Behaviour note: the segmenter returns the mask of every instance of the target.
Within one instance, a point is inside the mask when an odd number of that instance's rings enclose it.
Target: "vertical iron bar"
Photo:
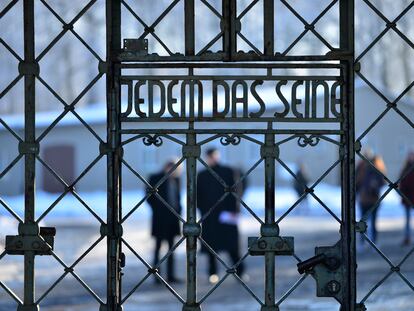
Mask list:
[[[269,153],[267,153],[264,159],[265,169],[265,225],[274,225],[275,221],[275,158]],[[265,304],[262,309],[268,311],[277,309],[275,305],[275,252],[265,252]],[[270,149],[275,148],[275,137],[273,133],[265,134],[265,148]],[[271,130],[271,123],[268,129]]]
[[[274,0],[264,0],[264,55],[271,56],[275,55],[274,54]]]
[[[24,28],[24,67],[26,67],[24,74],[25,102],[25,145],[35,145],[35,75],[34,70],[27,70],[27,68],[36,68],[35,57],[35,37],[34,4],[34,0],[24,0],[23,4]],[[25,156],[25,207],[24,224],[19,227],[19,234],[23,235],[39,235],[39,229],[35,221],[35,153],[27,153]],[[35,304],[35,255],[33,251],[26,251],[24,254],[24,296],[23,305],[18,307],[18,310],[38,310],[39,308]]]
[[[106,5],[107,45],[107,56],[106,60],[107,72],[107,134],[108,147],[107,160],[107,199],[108,203],[107,218],[107,300],[106,311],[116,311],[120,310],[121,280],[121,269],[120,265],[121,247],[121,242],[120,242],[122,231],[120,223],[121,203],[121,144],[119,114],[120,116],[120,102],[119,79],[120,71],[118,66],[117,55],[121,49],[121,0],[107,0]]]
[[[188,133],[187,135],[185,148],[189,151],[182,155],[186,157],[187,196],[187,201],[186,222],[185,226],[195,226],[197,222],[196,216],[197,188],[197,153],[193,151],[200,147],[196,143],[196,133]],[[190,311],[200,310],[200,307],[197,303],[197,276],[196,272],[197,264],[196,266],[197,246],[197,235],[186,235],[186,242],[187,266],[187,299],[186,303],[183,307],[183,311]],[[190,129],[193,129],[193,124],[190,123]]]
[[[222,14],[223,18],[221,23],[222,27],[223,35],[223,50],[225,54],[225,60],[229,61],[233,59],[233,58],[237,52],[237,40],[238,26],[236,26],[241,24],[237,19],[237,5],[236,0],[222,0]]]
[[[185,55],[187,56],[191,56],[195,55],[195,11],[194,0],[185,0],[184,6],[185,14]]]
[[[344,120],[341,124],[342,130],[346,133],[342,136],[344,148],[342,166],[342,224],[341,229],[342,243],[345,271],[345,287],[343,291],[342,307],[341,310],[348,311],[354,311],[356,307],[356,253],[355,218],[355,152],[354,148],[355,144],[354,103],[354,0],[340,0],[340,49],[351,57],[341,63],[347,68],[342,74],[344,77],[344,85],[342,93],[343,97],[343,106]]]

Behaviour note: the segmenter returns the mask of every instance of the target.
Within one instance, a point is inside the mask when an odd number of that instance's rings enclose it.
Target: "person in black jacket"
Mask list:
[[[152,210],[152,235],[155,239],[155,249],[153,262],[155,266],[159,261],[159,253],[163,241],[167,242],[170,250],[173,246],[175,237],[181,234],[179,220],[175,214],[154,194],[148,198],[148,202]],[[181,198],[180,193],[180,168],[178,167],[158,188],[157,193],[180,215],[182,208],[180,202]],[[149,177],[149,184],[153,187],[170,171],[175,164],[175,161],[169,161],[164,167],[162,171]],[[174,253],[167,259],[167,280],[170,282],[181,282],[175,277],[174,270]]]
[[[225,188],[216,178],[213,174],[206,169],[198,173],[197,190],[197,204],[202,216],[208,214],[207,218],[202,222],[202,237],[205,241],[215,252],[224,251],[228,253],[235,264],[240,259],[238,223],[239,211],[238,201],[230,192],[223,201],[217,205],[216,204],[225,192]],[[234,185],[240,173],[232,168],[219,164],[220,158],[219,150],[212,148],[207,150],[206,155],[206,162],[213,171],[230,187]],[[206,246],[202,244],[201,251],[208,254],[208,264],[209,282],[214,283],[218,282],[217,269],[217,263],[216,259]],[[239,276],[243,275],[244,269],[243,262],[236,268]],[[236,189],[238,194],[241,195],[242,190],[240,185],[240,189]]]
[[[405,211],[405,219],[404,236],[403,245],[411,245],[411,211],[414,205],[414,169],[413,171],[414,163],[414,152],[410,152],[406,160],[403,168],[400,174],[400,181],[399,188],[402,194],[403,194],[401,202],[404,207]]]

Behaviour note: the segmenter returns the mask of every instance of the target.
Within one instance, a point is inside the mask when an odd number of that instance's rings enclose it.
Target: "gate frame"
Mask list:
[[[274,20],[273,0],[263,0],[267,10],[264,19],[264,57],[254,57],[259,60],[289,61],[294,60],[339,60],[347,69],[343,96],[345,122],[344,123],[345,154],[342,169],[342,188],[344,192],[342,206],[342,220],[345,225],[341,227],[342,247],[347,253],[345,260],[347,285],[344,294],[342,311],[356,311],[355,206],[355,163],[354,96],[354,0],[340,0],[340,51],[323,57],[292,57],[274,56]],[[121,74],[119,56],[121,52],[121,0],[106,0],[107,51],[105,68],[106,72],[107,98],[107,144],[101,147],[106,150],[108,171],[107,176],[107,201],[108,205],[107,222],[107,303],[101,307],[101,311],[118,311],[122,309],[120,302],[121,292],[122,257],[121,196],[121,161],[122,157],[120,113],[120,86],[119,81]],[[39,236],[39,227],[35,220],[35,169],[36,155],[39,151],[35,137],[35,86],[38,67],[35,57],[35,33],[34,0],[22,0],[24,9],[24,68],[19,68],[19,73],[24,76],[25,106],[25,137],[19,148],[24,155],[25,161],[25,209],[24,222],[19,225],[19,235]],[[24,251],[24,303],[18,307],[18,311],[30,311],[39,310],[39,306],[35,305],[34,251]],[[194,14],[194,0],[184,0],[186,9],[185,20],[185,49],[190,61],[194,60]],[[227,61],[250,61],[252,56],[237,56],[235,48],[235,23],[231,22],[224,25],[231,30],[225,34],[233,34],[223,38],[230,52]],[[223,0],[226,16],[234,16],[236,0]],[[188,277],[191,281],[187,286],[191,293],[195,288],[196,274],[188,269]],[[274,286],[274,277],[267,280],[269,290]],[[190,306],[196,302],[196,297],[190,296],[187,302]],[[268,203],[274,201],[274,190],[273,197],[265,195]],[[188,137],[188,142],[192,142],[194,138]],[[274,176],[270,176],[269,180],[274,182]],[[268,215],[270,222],[272,215],[270,211]],[[195,261],[195,253],[191,256]]]

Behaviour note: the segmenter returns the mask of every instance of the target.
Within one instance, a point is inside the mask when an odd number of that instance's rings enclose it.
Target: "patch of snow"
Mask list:
[[[69,218],[88,219],[95,221],[88,210],[72,195],[67,194],[54,208],[47,219],[54,218]],[[341,201],[341,190],[338,186],[334,186],[326,184],[320,184],[315,189],[315,195],[319,197],[333,213],[340,217]],[[404,217],[404,210],[399,196],[394,190],[385,197],[379,208],[379,217]],[[105,220],[106,217],[107,197],[105,192],[91,192],[87,193],[79,193],[79,195],[86,204]],[[256,187],[249,187],[243,197],[243,201],[260,217],[264,215],[264,192],[262,188]],[[280,215],[296,202],[297,198],[296,194],[292,188],[286,187],[276,188],[275,195],[276,214]],[[303,210],[306,216],[330,216],[320,204],[320,203],[308,195],[306,202],[298,205],[297,208],[298,212]],[[39,216],[55,201],[58,195],[39,191],[36,195],[36,215]],[[124,214],[134,207],[144,196],[143,191],[124,191],[122,195],[122,203]],[[2,196],[2,200],[21,217],[23,217],[24,207],[24,198],[21,194],[20,196]],[[148,218],[150,214],[150,209],[146,201],[137,211],[133,218]],[[6,209],[0,207],[0,216],[11,216]],[[185,211],[186,197],[186,193],[182,192],[182,205]],[[13,227],[13,224],[3,219],[0,225],[7,227],[6,224]],[[249,212],[242,206],[242,214],[249,218]]]

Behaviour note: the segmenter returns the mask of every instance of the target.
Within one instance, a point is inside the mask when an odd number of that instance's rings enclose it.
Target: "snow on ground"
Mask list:
[[[55,251],[66,263],[73,263],[99,236],[99,227],[95,225],[79,225],[79,220],[94,221],[88,211],[72,195],[68,195],[57,205],[46,219],[53,225],[62,220],[55,241]],[[313,256],[315,246],[333,245],[338,239],[338,224],[328,219],[329,214],[314,199],[308,199],[308,205],[300,205],[292,217],[284,220],[283,232],[287,235],[295,237],[295,252],[302,260]],[[412,248],[400,246],[402,238],[403,211],[398,194],[390,193],[380,207],[380,231],[378,245],[382,251],[388,255],[392,262],[398,263]],[[43,300],[41,310],[60,311],[97,310],[96,301],[70,275]],[[367,302],[368,310],[376,311],[401,310],[413,311],[412,290],[395,274],[386,284],[379,287]],[[223,309],[231,311],[250,310],[259,310],[258,304],[247,295],[234,279],[228,278],[203,305],[203,310],[212,311]],[[173,304],[170,292],[157,285],[150,279],[125,303],[125,310],[149,310],[170,311],[182,309],[177,303]],[[370,247],[358,248],[358,296],[360,300],[389,270],[389,265]],[[101,241],[76,267],[76,271],[82,279],[102,297],[105,295],[106,243]],[[125,224],[125,240],[144,258],[150,263],[153,249],[153,241],[150,237],[149,207],[144,205],[133,215],[133,221]],[[333,300],[315,298],[315,282],[309,277],[298,288],[283,304],[281,309],[286,311],[311,310],[327,311],[338,310],[338,304]],[[39,294],[44,293],[63,272],[63,267],[55,261],[53,257],[41,256],[37,259],[37,290]],[[23,265],[19,256],[5,256],[0,267],[0,279],[22,295],[23,281]],[[291,258],[280,257],[277,262],[277,293],[280,298],[299,278],[296,267],[296,261]],[[128,293],[148,270],[131,252],[124,248],[127,257],[123,285],[124,292]],[[248,275],[253,276],[247,284],[261,299],[264,294],[263,285],[264,273],[262,258],[249,256],[246,260]],[[338,215],[340,209],[340,188],[324,184],[317,187],[315,194]],[[263,188],[249,188],[243,199],[259,216],[263,215],[264,197]],[[249,236],[258,236],[258,223],[244,209],[244,216],[240,225],[242,229],[240,240],[245,250]],[[288,188],[277,188],[276,193],[276,208],[279,216],[297,200],[293,190]],[[92,207],[104,218],[106,207],[106,195],[103,191],[95,193],[79,193],[80,197]],[[199,298],[210,290],[205,269],[207,257],[199,254]],[[126,212],[143,198],[143,191],[125,191],[123,195],[123,205]],[[41,214],[59,195],[39,192],[37,196],[37,204]],[[179,276],[185,276],[185,243],[176,250],[177,271]],[[23,196],[16,197],[0,197],[21,216],[23,209]],[[11,235],[16,233],[16,222],[11,221],[11,217],[0,217],[0,230],[2,235],[9,230]],[[0,310],[16,310],[14,303],[4,291],[0,290]],[[402,267],[401,273],[414,283],[414,271],[413,262],[410,257]],[[184,298],[185,292],[185,283],[174,287]],[[7,215],[7,210],[0,208],[2,215]],[[225,272],[221,266],[221,276]],[[234,297],[241,298],[235,302]]]
[[[84,217],[86,221],[93,218],[83,216],[90,216],[90,212],[72,194],[67,194],[53,209],[48,218],[55,217],[60,218],[73,217],[80,218]],[[341,190],[338,186],[334,186],[326,184],[320,184],[315,189],[315,195],[319,197],[336,215],[340,216],[341,200]],[[386,196],[381,205],[379,215],[381,217],[404,217],[404,212],[399,195],[394,190]],[[259,217],[264,215],[264,193],[262,188],[252,187],[247,189],[242,199]],[[78,193],[83,201],[103,218],[105,218],[106,212],[106,193],[102,192],[92,192],[88,193]],[[293,189],[286,187],[281,188],[277,188],[275,192],[276,200],[276,212],[280,215],[296,202],[297,197]],[[321,204],[309,195],[306,202],[298,205],[294,213],[305,214],[308,216],[330,216]],[[36,197],[36,213],[38,217],[57,199],[59,195],[38,191]],[[137,191],[124,191],[122,195],[123,209],[125,213],[135,206],[144,196],[143,191],[135,190]],[[24,196],[2,196],[1,199],[21,217],[23,216],[24,204]],[[148,217],[150,211],[148,206],[145,202],[139,209],[138,217]],[[0,215],[5,216],[9,215],[6,209],[0,208]],[[185,191],[182,194],[182,204],[185,208]],[[244,214],[248,216],[248,211],[242,208]]]

